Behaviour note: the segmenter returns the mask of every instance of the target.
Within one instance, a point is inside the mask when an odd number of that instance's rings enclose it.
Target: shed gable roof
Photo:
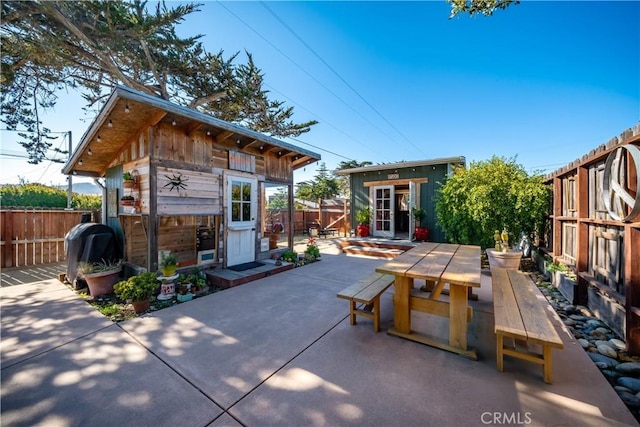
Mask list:
[[[321,159],[321,155],[238,125],[221,120],[207,114],[122,86],[117,86],[96,118],[85,133],[70,159],[61,171],[65,174],[73,174],[96,177],[103,176],[109,164],[117,157],[124,147],[140,135],[144,130],[161,122],[171,123],[188,134],[198,131],[204,132],[218,143],[228,139],[236,140],[240,149],[252,146],[260,147],[263,153],[277,151],[280,156],[290,156],[294,170]]]

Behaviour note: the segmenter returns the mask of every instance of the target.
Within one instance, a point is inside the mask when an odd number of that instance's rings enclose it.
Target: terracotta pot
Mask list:
[[[368,237],[369,235],[370,229],[368,224],[359,224],[357,227],[357,233],[359,237]]]
[[[147,301],[132,301],[132,305],[136,313],[139,314],[143,313],[149,309],[150,305],[150,300],[145,300]]]
[[[133,188],[135,185],[135,181],[133,180],[124,180],[123,183],[123,188]]]
[[[426,227],[415,227],[414,232],[414,239],[416,240],[423,241],[427,241],[429,237],[429,229]]]
[[[490,267],[491,268],[519,269],[520,263],[522,256],[522,251],[518,250],[512,250],[507,252],[497,251],[497,250],[488,248],[486,251]]]
[[[279,236],[277,233],[271,233],[269,237],[269,248],[270,250],[275,249],[277,249]]]
[[[83,277],[88,286],[90,295],[94,297],[101,295],[110,294],[114,292],[113,287],[120,279],[120,273],[122,269],[120,266],[120,268],[103,272],[84,274]]]

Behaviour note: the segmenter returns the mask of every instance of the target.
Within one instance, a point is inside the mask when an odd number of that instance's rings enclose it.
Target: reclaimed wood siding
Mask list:
[[[92,214],[95,221],[99,221],[99,212],[83,210],[66,211],[62,210],[26,209],[12,210],[1,210],[2,238],[1,248],[2,254],[0,258],[2,268],[28,266],[65,261],[66,257],[64,245],[64,239],[67,232],[74,226],[80,223],[83,214]]]
[[[200,215],[207,214],[221,214],[220,176],[209,173],[162,167],[157,167],[157,215],[196,214]],[[172,185],[172,180],[175,176],[179,178],[183,187]]]

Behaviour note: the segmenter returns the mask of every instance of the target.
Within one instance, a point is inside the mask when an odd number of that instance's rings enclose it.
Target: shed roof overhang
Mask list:
[[[164,122],[172,124],[189,135],[199,130],[211,137],[214,142],[221,143],[227,140],[235,141],[239,150],[252,146],[257,148],[262,153],[277,152],[280,157],[285,156],[291,159],[293,171],[321,159],[321,155],[235,124],[230,123],[192,109],[122,86],[117,86],[108,99],[99,114],[85,133],[69,160],[62,169],[63,173],[83,176],[98,177],[104,176],[106,170],[116,157],[148,127]]]
[[[432,159],[413,161],[409,161],[394,163],[368,166],[356,168],[337,170],[336,173],[340,175],[347,175],[356,173],[378,171],[384,171],[392,169],[411,168],[444,164],[455,166],[466,166],[466,160],[464,156],[459,156],[457,157],[453,157]]]

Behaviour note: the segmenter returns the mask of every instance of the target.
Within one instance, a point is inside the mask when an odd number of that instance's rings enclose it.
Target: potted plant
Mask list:
[[[424,241],[428,240],[429,234],[429,229],[426,227],[422,227],[422,222],[426,216],[426,211],[423,209],[414,207],[412,210],[412,214],[416,222],[414,233],[414,240]]]
[[[198,273],[193,273],[188,276],[188,278],[191,284],[191,290],[194,294],[198,294],[204,291],[206,287],[206,281],[204,277],[203,277]]]
[[[79,275],[87,284],[91,296],[95,297],[101,295],[113,293],[115,284],[119,281],[123,263],[122,259],[110,261],[101,260],[100,262],[83,262],[79,264],[78,271]]]
[[[170,277],[175,275],[178,263],[176,254],[169,253],[167,254],[163,254],[161,258],[161,269],[163,277]]]
[[[135,199],[133,196],[129,195],[124,195],[126,196],[121,197],[120,201],[120,205],[123,206],[133,206],[135,203]]]
[[[512,249],[509,245],[509,235],[505,227],[502,232],[495,230],[494,235],[495,244],[494,249],[488,248],[486,250],[487,257],[491,268],[519,269],[520,263],[522,256],[522,251],[518,249]]]
[[[191,277],[184,274],[179,274],[177,281],[178,286],[177,289],[177,298],[178,302],[183,302],[191,300],[193,297],[193,293],[191,292],[193,288],[191,280]]]
[[[126,301],[131,301],[135,311],[139,314],[144,312],[149,308],[151,298],[158,287],[159,282],[156,274],[151,272],[147,272],[131,277],[127,280],[118,282],[114,287],[114,290],[117,296]]]
[[[365,207],[356,213],[356,220],[358,224],[357,227],[357,233],[359,237],[368,237],[370,230],[369,225],[370,221],[371,211],[369,207]]]
[[[276,249],[279,238],[279,234],[284,231],[284,226],[282,222],[274,222],[272,225],[271,229],[271,233],[269,237],[269,249]]]
[[[321,254],[319,249],[316,243],[316,238],[314,237],[310,237],[304,254],[305,255],[305,259],[309,262],[314,262],[320,259]]]
[[[135,185],[135,178],[132,174],[131,172],[124,172],[123,175],[123,187],[126,188],[133,188]]]

